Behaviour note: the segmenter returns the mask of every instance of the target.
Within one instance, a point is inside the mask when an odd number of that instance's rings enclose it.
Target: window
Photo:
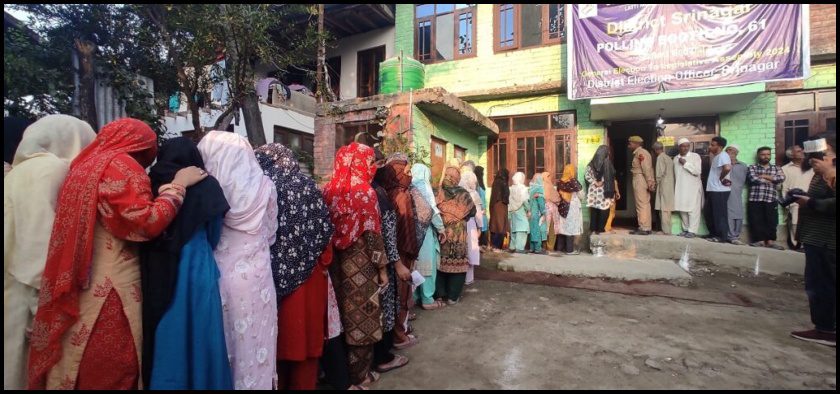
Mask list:
[[[575,112],[556,112],[550,113],[522,115],[496,118],[492,119],[499,127],[500,132],[497,140],[488,147],[489,161],[491,169],[494,174],[504,167],[511,173],[519,171],[524,172],[529,178],[536,173],[546,171],[555,172],[555,179],[559,179],[563,169],[567,164],[576,162],[576,116]]]
[[[554,44],[563,42],[565,38],[565,4],[499,4],[494,6],[494,48],[495,52],[534,47],[542,45]]]
[[[415,41],[415,51],[417,60],[426,63],[431,63],[475,56],[475,46],[474,42],[476,34],[475,15],[475,4],[420,4],[415,7],[415,24],[416,28]]]
[[[454,157],[459,159],[462,161],[464,161],[466,157],[466,153],[467,151],[466,149],[455,144],[454,149]]]
[[[788,94],[778,94],[777,99],[776,138],[776,164],[782,164],[786,161],[785,154],[786,149],[794,145],[802,146],[803,142],[822,132],[836,130],[836,89],[799,92]]]
[[[378,47],[358,52],[357,59],[357,74],[358,78],[357,91],[357,97],[366,97],[378,94],[379,88],[379,69],[380,63],[385,59],[385,46]]]
[[[274,142],[279,143],[295,151],[303,151],[309,153],[310,155],[314,153],[314,135],[307,133],[274,125]]]

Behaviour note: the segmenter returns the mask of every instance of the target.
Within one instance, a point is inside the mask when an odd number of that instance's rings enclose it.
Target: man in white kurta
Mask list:
[[[785,175],[785,180],[782,184],[782,199],[786,196],[788,191],[792,189],[797,188],[807,191],[814,174],[813,169],[809,169],[803,172],[802,167],[804,160],[804,153],[802,147],[795,145],[786,151],[786,155],[790,162],[782,166],[782,170]],[[791,240],[795,237],[798,220],[798,211],[799,205],[796,203],[792,203],[787,208],[786,222],[789,230],[788,235]],[[791,242],[791,245],[798,247],[798,242]]]
[[[696,236],[700,224],[703,199],[703,189],[701,177],[702,164],[700,156],[696,153],[690,151],[690,140],[683,138],[678,141],[679,147],[679,154],[673,158],[675,180],[674,211],[679,212],[681,217],[683,232],[678,235],[690,238]]]

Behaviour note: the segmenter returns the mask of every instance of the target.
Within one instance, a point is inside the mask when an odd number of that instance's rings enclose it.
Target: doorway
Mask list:
[[[632,180],[630,172],[632,156],[627,146],[629,137],[637,135],[644,139],[643,148],[652,154],[654,166],[656,162],[652,149],[653,143],[658,140],[663,144],[665,153],[672,157],[676,156],[678,149],[676,142],[682,138],[686,138],[692,143],[691,150],[701,156],[702,168],[701,178],[704,186],[708,176],[711,160],[709,150],[711,139],[719,134],[719,120],[717,116],[699,116],[691,117],[665,119],[664,128],[661,134],[657,132],[655,120],[624,121],[614,122],[607,128],[608,140],[611,155],[616,171],[616,178],[622,198],[618,201],[613,227],[636,228],[637,224],[636,220],[635,201],[632,195]]]

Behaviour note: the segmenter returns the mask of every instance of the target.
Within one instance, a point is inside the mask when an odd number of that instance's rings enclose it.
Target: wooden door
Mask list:
[[[446,141],[433,137],[431,139],[431,161],[432,181],[431,183],[433,187],[437,188],[441,177],[446,160],[445,156],[446,154]]]
[[[513,149],[513,161],[508,164],[514,167],[510,169],[512,173],[519,172],[523,172],[529,181],[533,178],[534,174],[543,172],[547,169],[554,169],[554,164],[552,150],[548,148],[549,140],[549,133],[543,132],[529,132],[527,133],[517,133],[513,136],[514,142],[510,149]]]

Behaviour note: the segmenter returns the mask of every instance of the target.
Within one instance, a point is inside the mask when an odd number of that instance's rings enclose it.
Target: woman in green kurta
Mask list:
[[[530,227],[529,222],[530,213],[529,194],[528,189],[524,184],[525,178],[525,174],[521,172],[517,172],[512,178],[513,184],[510,188],[510,197],[508,206],[508,210],[510,218],[510,223],[511,239],[510,243],[512,252],[517,252],[524,253],[525,244]]]
[[[545,197],[542,174],[538,173],[532,179],[529,190],[529,202],[530,210],[529,224],[531,253],[546,254],[542,247],[542,242],[547,240],[547,223],[545,219],[546,210]]]
[[[420,206],[427,206],[431,211],[430,220],[426,223],[422,220],[417,220],[426,229],[418,234],[418,239],[422,236],[421,247],[416,262],[415,269],[426,278],[424,283],[419,286],[415,293],[415,298],[421,301],[423,309],[430,310],[439,308],[445,304],[434,300],[437,273],[440,257],[440,245],[438,241],[438,235],[444,232],[444,225],[430,184],[431,174],[429,167],[420,163],[416,163],[411,168],[413,196],[416,190],[415,209],[419,215],[421,211]],[[418,196],[425,204],[418,204]]]

